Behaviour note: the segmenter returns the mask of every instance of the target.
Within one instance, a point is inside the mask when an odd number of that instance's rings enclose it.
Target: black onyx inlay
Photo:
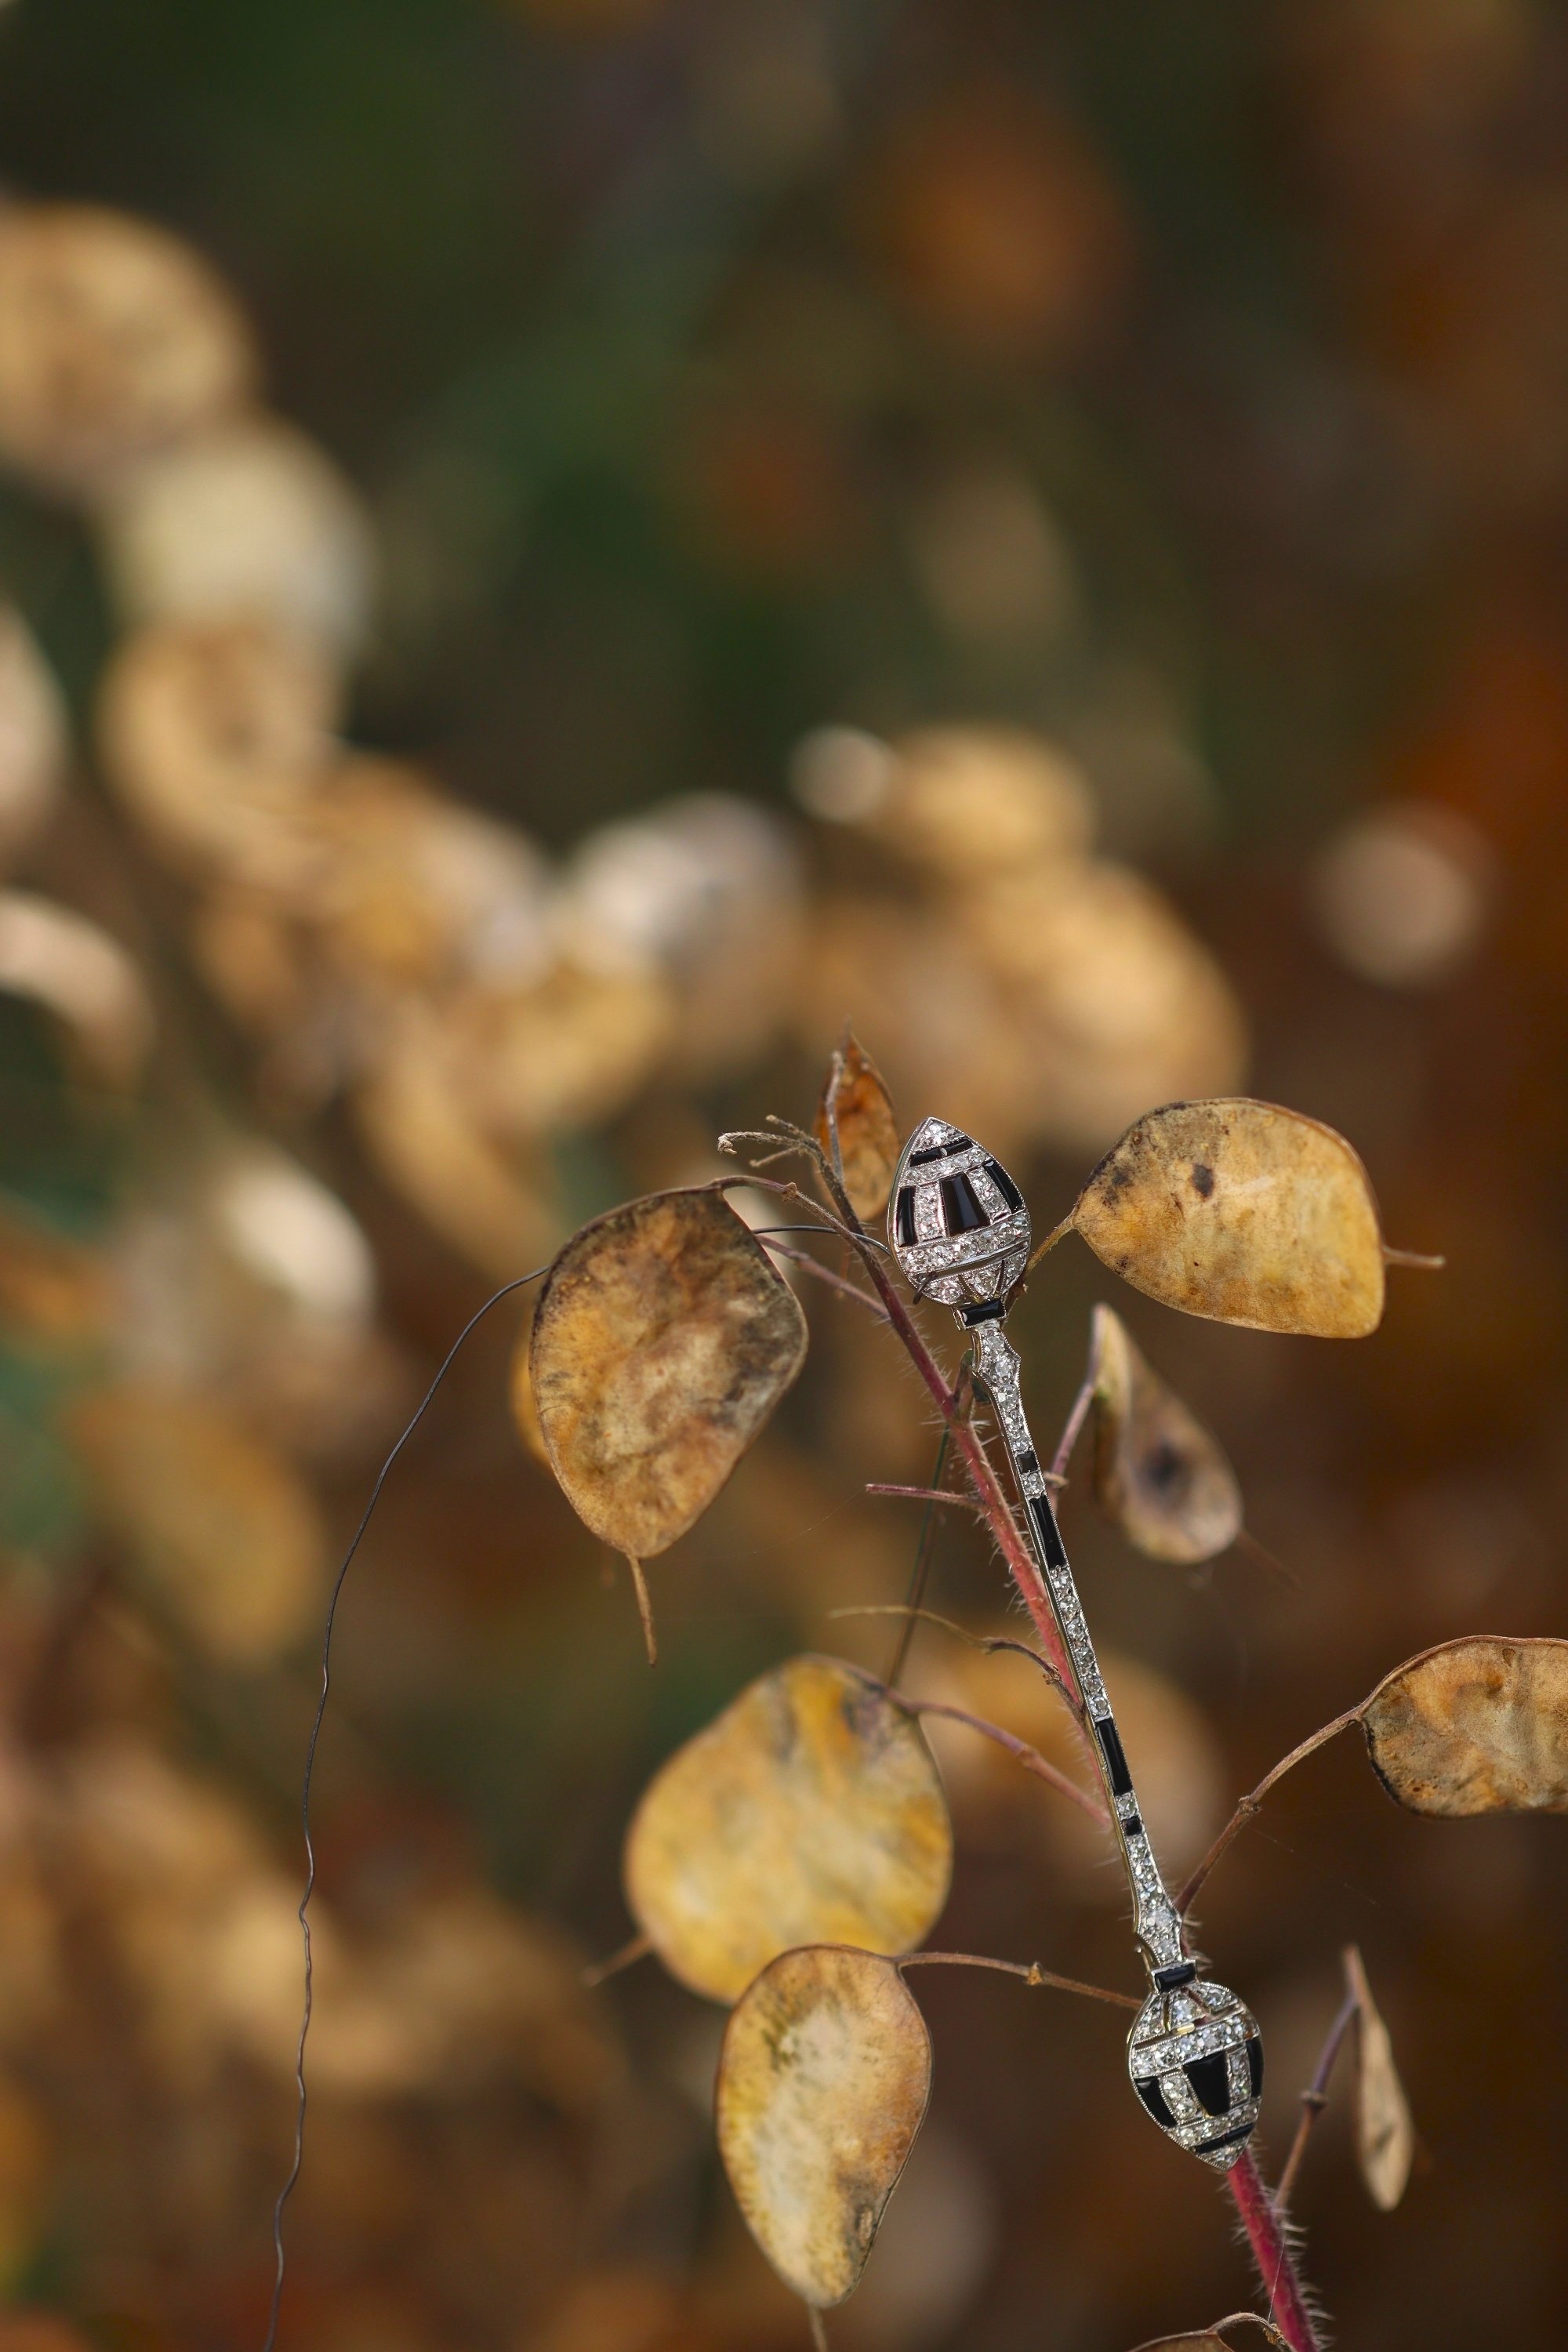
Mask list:
[[[1187,2061],[1183,2070],[1201,2105],[1211,2116],[1223,2117],[1230,2108],[1228,2068],[1226,2053],[1222,2053]]]
[[[899,1192],[896,1207],[896,1234],[898,1242],[903,1246],[913,1246],[916,1240],[914,1217],[915,1206],[915,1194],[913,1187],[904,1186]]]
[[[1164,2128],[1173,2128],[1176,2120],[1166,2103],[1158,2077],[1135,2079],[1134,2085],[1138,2095],[1153,2119]]]
[[[1048,1497],[1045,1496],[1029,1497],[1028,1507],[1047,1565],[1053,1569],[1067,1566],[1067,1554]]]
[[[988,1159],[984,1163],[987,1172],[1011,1211],[1016,1213],[1024,1207],[1023,1197],[1008,1174],[995,1160]]]
[[[1129,1838],[1142,1833],[1142,1824],[1140,1816],[1135,1812],[1125,1817],[1122,1822],[1123,1833]]]
[[[1037,1457],[1032,1448],[1026,1448],[1016,1456],[1018,1470],[1030,1475],[1038,1471]]]
[[[1005,1301],[999,1299],[991,1299],[961,1309],[963,1323],[968,1328],[994,1319],[999,1319],[1007,1312]]]
[[[985,1228],[990,1223],[966,1174],[962,1172],[942,1179],[940,1183],[945,1232],[951,1236]]]
[[[1132,1782],[1117,1727],[1112,1718],[1095,1719],[1094,1728],[1106,1761],[1107,1770],[1113,1794],[1119,1796],[1131,1793]]]
[[[1246,2042],[1251,2096],[1258,2097],[1261,2093],[1264,2077],[1264,2061],[1261,2039],[1255,2036]]]
[[[1175,1990],[1191,1983],[1196,1979],[1196,1965],[1190,1960],[1158,1968],[1153,1973],[1153,1981],[1156,1988],[1162,1990]]]
[[[910,1167],[929,1164],[962,1150],[972,1148],[968,1136],[955,1135],[948,1142],[910,1153],[908,1163]]]

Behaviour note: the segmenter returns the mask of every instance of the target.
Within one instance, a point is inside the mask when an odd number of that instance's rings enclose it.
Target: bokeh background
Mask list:
[[[465,1317],[587,1216],[638,1190],[712,1173],[719,1129],[808,1108],[848,1015],[900,1106],[975,1124],[1051,1223],[1129,1118],[1173,1096],[1245,1088],[1327,1118],[1363,1150],[1395,1244],[1447,1254],[1445,1275],[1397,1275],[1384,1330],[1353,1347],[1262,1338],[1113,1302],[1237,1460],[1259,1541],[1193,1579],[1138,1559],[1071,1494],[1067,1521],[1159,1842],[1179,1869],[1272,1759],[1420,1647],[1464,1632],[1563,1632],[1568,831],[1568,26],[1532,0],[5,0],[0,17],[0,2273],[17,2352],[252,2352],[266,2323],[268,2213],[291,2139],[299,1780],[325,1584],[379,1461]],[[620,1831],[647,1772],[769,1661],[805,1646],[883,1662],[888,1625],[828,1612],[901,1594],[916,1529],[863,1482],[926,1475],[934,1436],[891,1346],[815,1286],[808,1372],[708,1519],[652,1570],[665,1654],[648,1674],[629,1596],[529,1452],[511,1405],[515,1304],[481,1328],[397,1468],[349,1588],[319,1787],[321,2034],[282,2340],[296,2352],[766,2352],[806,2338],[732,2213],[706,2121],[720,2016],[644,1965],[590,1994],[579,1970],[624,1940]],[[1310,1763],[1231,1853],[1205,1899],[1206,1937],[1268,2035],[1268,2143],[1279,2161],[1354,1938],[1391,2023],[1424,2148],[1403,2209],[1377,2215],[1355,2179],[1342,2087],[1301,2180],[1308,2267],[1346,2343],[1434,2352],[1563,2340],[1564,1832],[1552,1821],[1431,1823],[1395,1811],[1349,1741]],[[861,2294],[832,2324],[844,2352],[1113,2352],[1248,2298],[1224,2200],[1153,2135],[1121,2086],[1117,2017],[965,1972],[924,1972],[936,2104]],[[1120,1883],[1040,1790],[955,1734],[942,1743],[964,1854],[941,1942],[1130,1983]],[[1039,1425],[1066,1412],[1103,1271],[1071,1242],[1041,1268],[1022,1317]],[[976,1624],[1001,1614],[999,1571],[953,1514],[932,1598]],[[922,1631],[910,1679],[931,1696],[981,1688],[966,1653]],[[983,1685],[991,1712],[1037,1735],[1036,1696],[1004,1662]]]

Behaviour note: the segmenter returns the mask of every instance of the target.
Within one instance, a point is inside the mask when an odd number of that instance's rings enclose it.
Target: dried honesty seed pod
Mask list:
[[[132,622],[216,619],[242,614],[261,616],[292,628],[336,656],[357,651],[368,632],[374,566],[370,530],[357,496],[331,460],[309,437],[276,418],[248,415],[225,419],[211,430],[147,457],[119,476],[99,506],[105,566],[119,611]]]
[[[58,795],[66,750],[66,716],[60,693],[28,628],[15,609],[0,604],[0,857],[7,858],[41,827]]]
[[[225,1664],[255,1668],[279,1656],[315,1622],[326,1561],[325,1531],[311,1491],[284,1460],[204,1398],[149,1383],[108,1388],[89,1393],[71,1411],[70,1430],[107,1523],[129,1549],[144,1587],[205,1654]]]
[[[733,2000],[764,1964],[795,1945],[830,1941],[896,1956],[914,1949],[931,1930],[947,1898],[952,1861],[952,1828],[940,1775],[917,1722],[886,1688],[844,1662],[807,1654],[764,1674],[665,1764],[647,1790],[628,1830],[623,1867],[627,1906],[666,1967],[690,1989],[718,2000]]]
[[[341,698],[335,667],[317,648],[274,624],[245,617],[184,622],[152,627],[131,635],[110,666],[98,698],[98,732],[109,781],[162,854],[196,870],[275,888],[297,887],[311,867],[311,845],[300,829],[303,803],[328,775]]]
[[[592,1222],[570,1240],[544,1276],[529,1357],[537,1411],[552,1469],[580,1517],[606,1543],[638,1559],[662,1551],[689,1528],[709,1506],[803,1366],[808,1330],[799,1304],[748,1230],[716,1190],[687,1190],[647,1196]]]
[[[51,482],[79,488],[96,484],[125,464],[237,407],[253,392],[257,362],[248,325],[220,280],[190,248],[146,223],[89,205],[8,206],[0,221],[0,456]]]
[[[1243,1524],[1243,1499],[1233,1469],[1216,1441],[1148,1363],[1112,1309],[1099,1304],[1093,1310],[1089,1362],[1096,1412],[1092,1477],[1096,1499],[1130,1542],[1151,1558],[1181,1565],[1193,1565],[1215,1557],[1237,1539]]]
[[[1172,1104],[1138,1120],[1099,1164],[1067,1221],[1112,1270],[1158,1301],[1193,1314],[1256,1328],[1327,1338],[1365,1337],[1381,1320],[1384,1294],[1384,1257],[1375,1202],[1361,1160],[1342,1137],[1320,1122],[1274,1105],[1240,1097]]]
[[[852,1034],[846,1036],[836,1080],[831,1066],[823,1088],[815,1122],[815,1134],[824,1151],[832,1157],[832,1132],[829,1122],[830,1107],[836,1123],[846,1192],[858,1215],[868,1223],[885,1210],[900,1153],[900,1136],[888,1089],[879,1070]]]
[[[140,969],[120,942],[85,916],[30,891],[0,891],[0,992],[28,999],[58,1021],[68,1050],[89,1075],[115,1088],[132,1085],[141,1073],[153,1043],[154,1013]]]
[[[720,2153],[742,2215],[763,2252],[784,2282],[816,2309],[840,2304],[858,2284],[879,2221],[923,2120],[932,2076],[931,2048],[926,2023],[895,1964],[860,1951],[820,1945],[780,1955],[750,1986],[729,2020],[720,2060],[715,2103]]]
[[[1405,2095],[1396,2070],[1390,2034],[1373,1998],[1360,1951],[1352,1945],[1345,1954],[1346,1973],[1357,2003],[1357,2053],[1355,2105],[1358,2163],[1373,2201],[1385,2212],[1398,2206],[1408,2182],[1415,2151],[1415,2131]]]
[[[1392,1796],[1413,1811],[1442,1817],[1468,1817],[1496,1811],[1568,1811],[1568,1640],[1476,1636],[1444,1643],[1402,1665],[1379,1685],[1361,1715],[1373,1765]]]

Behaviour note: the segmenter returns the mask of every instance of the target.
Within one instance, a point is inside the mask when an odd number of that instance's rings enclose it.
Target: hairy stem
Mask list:
[[[1243,2225],[1268,2301],[1270,2319],[1292,2352],[1323,2352],[1322,2341],[1307,2301],[1287,2239],[1281,2216],[1261,2177],[1250,2146],[1225,2177]]]

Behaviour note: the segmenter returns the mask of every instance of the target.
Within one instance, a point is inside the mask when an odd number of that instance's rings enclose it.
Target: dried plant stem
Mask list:
[[[650,1599],[641,1560],[628,1553],[624,1554],[634,1585],[645,1643],[647,1664],[651,1668],[658,1664],[658,1642]]]
[[[1134,2011],[1142,2005],[1136,1997],[1066,1977],[1046,1969],[1037,1963],[1012,1962],[986,1956],[941,1951],[924,1951],[907,1955],[897,1963],[901,1969],[919,1965],[957,1965],[987,1969],[1018,1977],[1032,1988],[1045,1987],[1068,1991]]]
[[[872,1496],[924,1501],[930,1507],[943,1505],[955,1507],[975,1514],[984,1508],[974,1497],[934,1486],[927,1487],[877,1482],[867,1482],[864,1491]]]
[[[890,1688],[895,1687],[905,1667],[923,1598],[935,1546],[937,1525],[935,1511],[938,1504],[948,1497],[942,1485],[951,1442],[951,1431],[944,1423],[940,1438],[910,1577],[907,1603],[885,1680]]]
[[[1289,2156],[1274,2194],[1275,2206],[1281,2216],[1285,2215],[1310,2137],[1317,2121],[1327,2105],[1328,2084],[1343,2042],[1359,2012],[1359,1999],[1353,1987],[1347,1994],[1327,2036],[1310,2083],[1300,2094],[1302,2113]]]
[[[1359,1704],[1321,1727],[1280,1759],[1248,1794],[1243,1797],[1209,1850],[1184,1884],[1176,1899],[1176,1908],[1184,1916],[1205,1880],[1242,1827],[1257,1814],[1267,1793],[1293,1768],[1363,1717],[1363,1704]]]
[[[1074,1217],[1070,1213],[1037,1244],[1029,1256],[1021,1280],[1026,1282],[1037,1265],[1074,1228]]]
[[[1446,1270],[1447,1259],[1441,1255],[1413,1252],[1384,1244],[1382,1254],[1386,1264],[1409,1269],[1434,1271]]]
[[[1323,2352],[1322,2342],[1298,2273],[1281,2216],[1262,2179],[1252,2148],[1248,2146],[1225,2178],[1240,2217],[1269,2304],[1269,2319],[1292,2352]]]
[[[1095,1391],[1095,1376],[1092,1369],[1087,1372],[1077,1394],[1057,1449],[1048,1476],[1057,1485],[1064,1483],[1069,1460],[1093,1401]]]
[[[816,1276],[819,1280],[865,1307],[880,1323],[888,1320],[882,1307],[874,1296],[823,1265],[807,1252],[774,1238],[763,1229],[753,1229],[755,1236],[770,1253],[783,1257]],[[800,1227],[787,1230],[832,1232],[831,1228]]]
[[[1100,1827],[1109,1826],[1110,1815],[1102,1803],[1056,1767],[1030,1745],[1001,1727],[947,1703],[926,1700],[905,1700],[901,1702],[910,1713],[921,1716],[931,1715],[959,1722],[1004,1748],[1029,1771],[1079,1806]]]
[[[806,2305],[807,2315],[814,2352],[829,2352],[828,2339],[822,2314],[815,2305]]]
[[[587,1989],[596,1988],[648,1955],[653,1949],[651,1939],[640,1931],[604,1959],[581,1971],[580,1981]]]

